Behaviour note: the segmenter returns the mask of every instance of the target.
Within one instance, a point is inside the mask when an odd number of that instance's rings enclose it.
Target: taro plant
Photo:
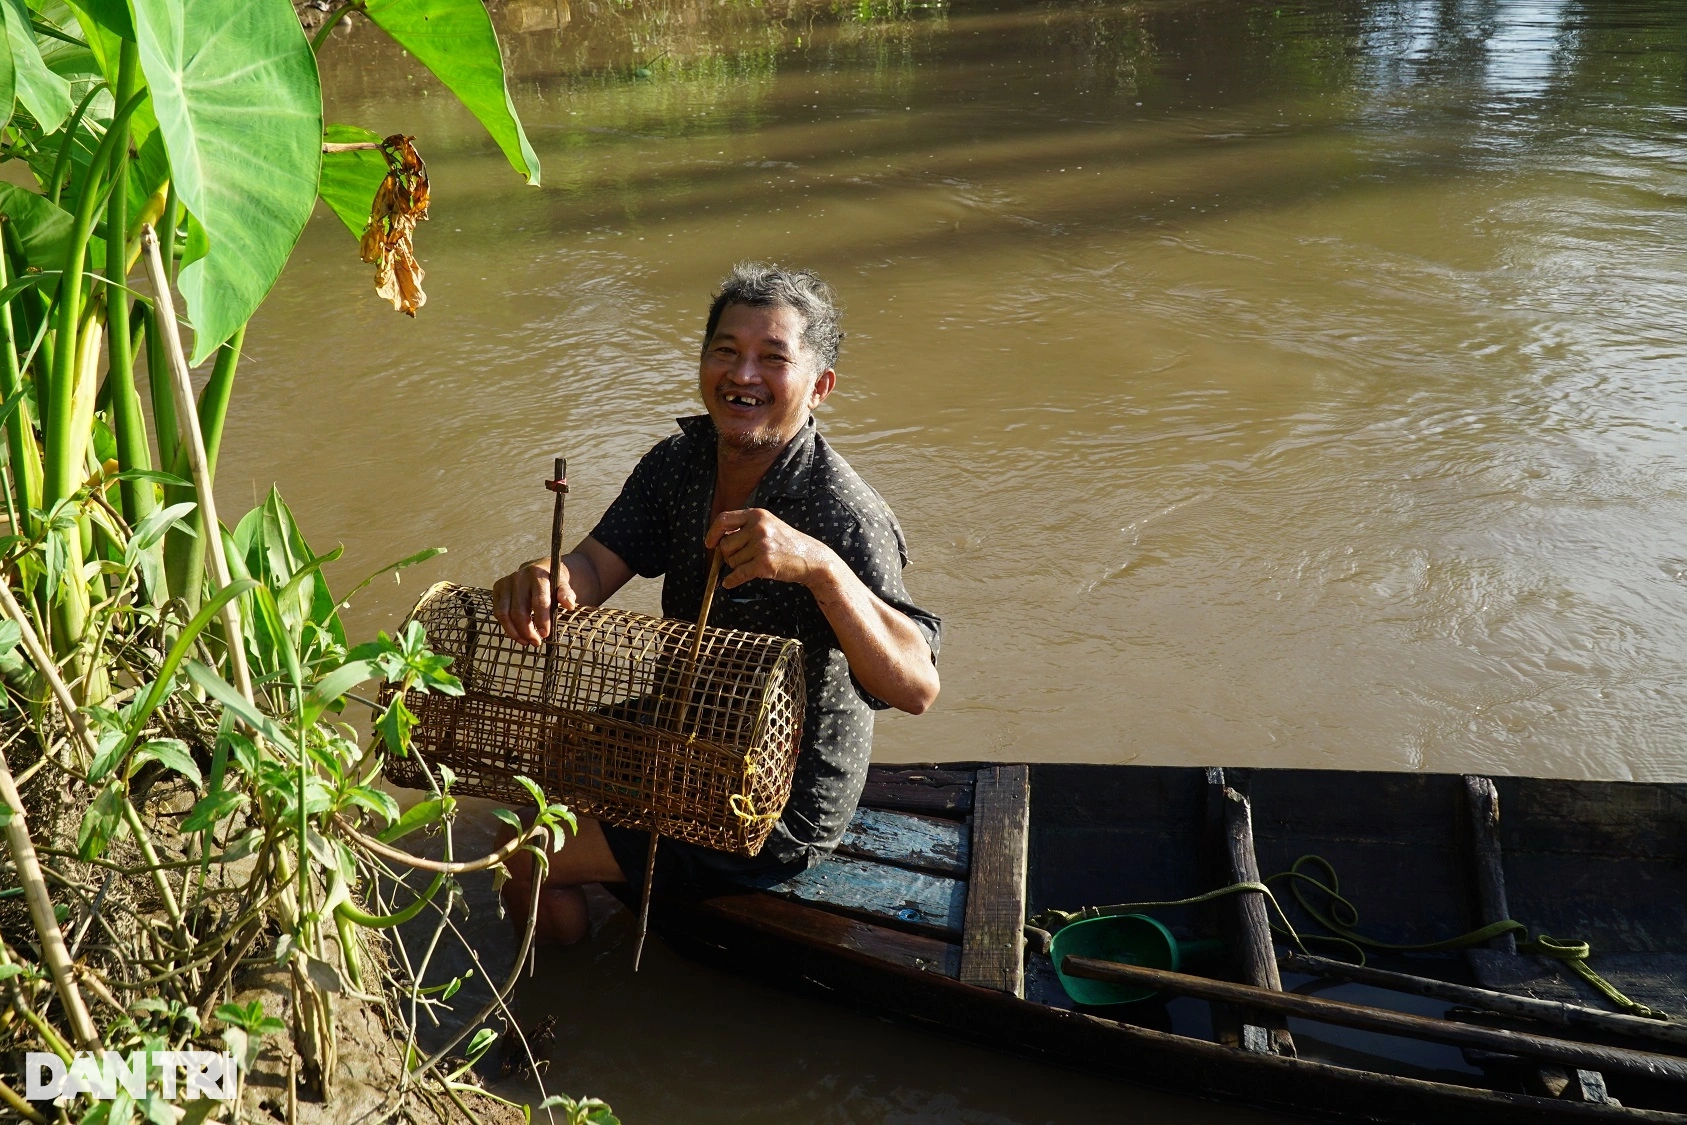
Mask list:
[[[462,690],[417,626],[351,647],[322,571],[340,552],[313,553],[275,493],[230,529],[216,520],[212,483],[248,320],[278,278],[318,197],[346,222],[377,269],[377,290],[413,314],[422,301],[410,238],[427,205],[427,177],[411,140],[323,122],[317,53],[286,0],[0,0],[0,156],[18,172],[0,185],[0,494],[7,526],[0,546],[0,819],[10,864],[0,871],[0,1049],[8,1053],[162,1049],[222,1041],[246,1072],[272,1064],[289,1090],[333,1096],[341,1014],[358,1005],[379,1007],[399,1034],[380,1115],[470,1113],[465,1098],[487,1096],[467,1080],[514,976],[425,1058],[415,1047],[420,1016],[439,1022],[455,990],[423,984],[434,949],[461,909],[459,876],[498,867],[519,848],[559,847],[572,818],[533,787],[534,820],[503,849],[468,860],[454,857],[450,775],[430,776],[432,793],[406,812],[378,782],[385,754],[408,752],[406,693]],[[481,120],[519,174],[537,184],[539,167],[511,104],[496,37],[480,0],[362,0],[332,16],[371,20],[434,72]],[[57,1107],[24,1101],[13,1074],[0,1073],[0,1103],[25,1120],[178,1121],[155,1074],[145,1097],[100,1101],[71,1090]],[[437,919],[434,942],[416,958],[397,940],[397,926],[424,913]],[[446,859],[425,859],[398,845],[420,831],[443,834]],[[546,1108],[586,1120],[612,1120],[601,1103],[555,1100]],[[199,1101],[185,1111],[237,1119],[241,1111]],[[348,721],[346,708],[369,709],[375,735]],[[196,397],[187,366],[210,364]],[[360,693],[371,679],[382,684],[385,702]],[[427,550],[386,569],[399,570],[437,554]]]

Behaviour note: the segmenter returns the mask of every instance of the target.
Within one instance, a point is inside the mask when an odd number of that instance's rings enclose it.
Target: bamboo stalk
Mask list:
[[[1344,980],[1471,1006],[1566,1027],[1582,1027],[1639,1038],[1645,1038],[1687,1047],[1687,1026],[1675,1021],[1666,1022],[1599,1010],[1567,1003],[1522,996],[1348,963],[1311,955],[1294,954],[1278,959],[1282,969],[1340,980]]]
[[[553,479],[545,481],[546,488],[554,493],[553,517],[550,545],[550,577],[552,594],[548,612],[541,700],[544,705],[552,705],[557,687],[557,648],[556,623],[560,608],[560,587],[558,576],[561,569],[562,547],[565,518],[565,501],[569,488],[566,477],[566,459],[558,456],[554,459]]]
[[[40,1113],[19,1095],[10,1086],[0,1081],[0,1099],[22,1117],[36,1125],[49,1125],[49,1119]]]
[[[219,591],[231,583],[216,510],[209,464],[195,405],[190,375],[177,326],[173,301],[156,234],[150,226],[143,228],[142,247],[149,277],[155,291],[155,329],[163,339],[171,374],[172,396],[190,460],[213,581]],[[238,597],[227,601],[222,610],[234,685],[249,702],[256,703],[246,658]]]
[[[89,762],[97,753],[97,743],[87,729],[83,716],[45,646],[35,631],[28,617],[15,599],[7,582],[0,579],[0,608],[19,626],[22,644],[26,654],[46,681],[64,715],[67,723]]]
[[[73,1035],[82,1049],[92,1050],[100,1045],[100,1036],[78,987],[69,955],[28,829],[23,804],[4,756],[0,751],[0,797],[12,812],[5,829],[8,848],[39,940],[42,957],[54,982],[62,1004],[70,1021]],[[9,611],[15,607],[9,588],[1,581]]]
[[[1186,974],[1069,955],[1061,966],[1066,974],[1083,978],[1138,985],[1341,1026],[1540,1059],[1576,1067],[1633,1074],[1664,1081],[1687,1082],[1687,1061],[1672,1056],[1582,1043],[1536,1035],[1487,1028],[1292,993],[1285,993]]]

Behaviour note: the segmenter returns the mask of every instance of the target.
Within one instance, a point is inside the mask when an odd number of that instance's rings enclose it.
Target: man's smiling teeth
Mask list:
[[[763,404],[763,400],[754,396],[731,393],[724,393],[723,398],[728,402],[736,405],[759,406]]]

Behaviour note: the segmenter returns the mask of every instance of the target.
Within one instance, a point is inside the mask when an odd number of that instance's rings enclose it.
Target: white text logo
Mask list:
[[[98,1100],[111,1100],[120,1088],[137,1101],[146,1099],[150,1074],[157,1072],[163,1098],[174,1101],[180,1092],[184,1099],[232,1100],[236,1096],[237,1080],[236,1065],[232,1054],[204,1051],[120,1052],[104,1051],[97,1060],[91,1052],[77,1052],[68,1066],[58,1055],[44,1052],[27,1052],[25,1061],[26,1099],[56,1101],[85,1093]]]

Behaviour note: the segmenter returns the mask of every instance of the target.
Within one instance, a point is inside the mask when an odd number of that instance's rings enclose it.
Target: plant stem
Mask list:
[[[331,13],[311,41],[311,46],[313,53],[319,52],[322,46],[339,22],[354,10],[363,10],[363,4],[357,0],[350,0]]]
[[[168,269],[169,276],[174,280],[177,231],[181,222],[182,206],[175,181],[172,179],[169,186],[162,223],[162,233],[159,237],[161,253]]]
[[[106,274],[108,279],[106,293],[109,361],[107,382],[111,395],[112,420],[120,470],[147,469],[150,465],[145,425],[134,383],[133,356],[127,295],[121,287],[127,280],[125,245],[119,235],[107,239]],[[129,126],[122,124],[113,155],[112,189],[107,210],[107,233],[128,230]],[[156,508],[154,485],[142,479],[121,482],[122,512],[133,527]],[[123,39],[120,51],[117,100],[121,103],[132,97],[139,82],[137,44]]]
[[[0,1101],[4,1101],[12,1110],[35,1125],[49,1125],[49,1120],[13,1090],[10,1086],[0,1082]]]
[[[48,199],[58,205],[64,187],[67,183],[67,171],[75,141],[77,130],[91,102],[100,91],[107,88],[105,82],[98,82],[89,90],[64,127],[64,136],[50,176],[48,187]]]
[[[40,506],[41,465],[26,400],[19,403],[15,415],[7,424],[7,450],[14,477],[18,505],[24,514]],[[9,397],[23,389],[22,375],[19,365],[12,319],[12,302],[0,307],[0,392]],[[0,252],[0,288],[9,282],[6,255]],[[26,531],[14,522],[13,533],[22,534]]]
[[[13,304],[19,314],[17,341],[40,339],[35,348],[41,358],[36,370],[49,371],[52,367],[54,350],[43,327],[49,318],[49,307],[38,285],[21,294]],[[0,239],[7,259],[9,276],[19,277],[30,265],[14,223],[0,223]],[[38,417],[37,421],[45,433],[47,402],[46,397],[41,394],[42,382],[38,377],[36,381]],[[19,358],[20,369],[28,369],[28,358]]]
[[[220,443],[247,325],[242,324],[226,343],[219,347],[211,377],[199,397],[197,413],[204,441],[209,473],[214,484]],[[191,608],[197,608],[207,540],[200,512],[196,511],[191,519],[196,533],[193,537],[173,529],[167,537],[166,554],[170,588],[176,591]],[[178,475],[186,475],[185,451],[178,447],[176,460],[169,469]]]
[[[336,914],[364,928],[390,928],[407,922],[421,912],[445,882],[446,875],[436,874],[434,880],[410,905],[389,915],[371,915],[344,901],[336,907]]]
[[[200,395],[198,402],[198,414],[204,438],[209,467],[214,478],[220,447],[220,443],[247,325],[243,323],[219,349],[210,379]]]
[[[190,377],[175,320],[173,301],[167,281],[156,235],[149,227],[142,234],[143,255],[156,295],[156,326],[166,342],[177,417],[185,436],[205,534],[212,577],[219,591],[231,583],[224,552],[207,457],[195,410]],[[245,650],[245,636],[241,623],[238,597],[225,603],[222,612],[227,638],[227,648],[235,687],[255,707],[255,698]]]
[[[382,843],[357,831],[344,821],[336,818],[335,825],[358,845],[387,860],[418,869],[454,875],[489,869],[498,866],[531,840],[543,845],[545,830],[537,825],[493,852],[473,861],[447,862],[427,859]]]
[[[141,322],[147,365],[149,387],[159,466],[170,469],[177,460],[179,448],[178,431],[163,333],[157,329],[156,309],[138,302],[136,312]],[[167,489],[168,503],[175,503],[184,498]]]
[[[69,496],[75,488],[80,458],[73,455],[83,450],[85,443],[76,441],[72,425],[72,398],[77,375],[78,335],[82,320],[83,286],[88,245],[93,226],[102,170],[110,159],[116,136],[148,93],[143,89],[128,99],[114,115],[108,131],[94,157],[76,211],[56,304],[55,360],[48,384],[49,399],[42,504],[49,506]]]
[[[125,797],[123,803],[123,815],[136,839],[147,867],[152,877],[168,916],[176,930],[177,941],[186,949],[191,950],[192,942],[186,931],[181,910],[155,849],[132,801]]]

